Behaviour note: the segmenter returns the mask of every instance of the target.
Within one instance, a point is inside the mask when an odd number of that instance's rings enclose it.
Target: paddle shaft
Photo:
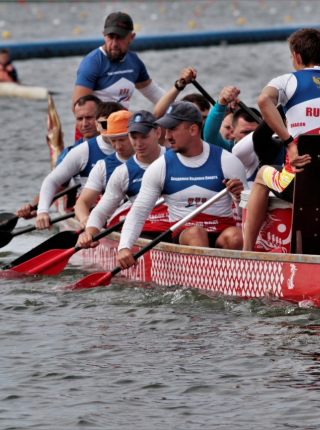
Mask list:
[[[251,116],[251,118],[259,124],[263,121],[260,117],[241,101],[240,101],[236,104],[242,109]],[[215,101],[199,83],[195,80],[192,81],[193,84],[206,99],[214,106],[216,103]]]
[[[174,232],[196,216],[208,207],[220,199],[228,193],[228,189],[224,189],[212,197],[186,216],[169,228],[169,229],[162,233],[154,239],[147,245],[138,251],[137,253],[133,254],[134,259],[136,260],[154,247],[159,243],[165,239],[168,234]],[[72,287],[73,289],[84,288],[92,288],[101,285],[108,285],[108,284],[113,276],[119,273],[123,269],[119,266],[116,266],[112,271],[104,273],[91,274],[76,283]]]
[[[0,230],[3,229],[7,229],[9,223],[10,224],[14,224],[13,229],[16,224],[19,218],[17,215],[8,213],[8,219],[3,219],[5,220],[0,221]],[[80,187],[81,184],[77,184],[75,185],[70,187],[63,190],[54,195],[53,201],[57,200],[59,198],[76,190]],[[32,211],[37,209],[38,205],[36,204],[37,205],[32,205],[31,208]]]
[[[51,225],[61,221],[74,217],[75,213],[74,212],[70,212],[54,219],[50,222],[50,226]],[[37,228],[34,224],[33,226],[27,227],[18,231],[10,233],[12,237],[13,237],[26,233],[36,230]],[[1,233],[0,235],[1,237]]]

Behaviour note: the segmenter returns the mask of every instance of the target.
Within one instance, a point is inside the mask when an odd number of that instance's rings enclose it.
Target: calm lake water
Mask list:
[[[186,288],[143,287],[117,278],[109,287],[79,292],[65,292],[60,288],[83,276],[95,267],[85,267],[77,260],[57,277],[0,279],[1,296],[0,307],[0,429],[137,429],[143,430],[254,429],[319,429],[320,349],[320,312],[276,301],[244,301],[219,297],[211,298]],[[253,27],[301,23],[317,23],[318,1],[217,1],[180,1],[60,3],[0,3],[0,34],[20,41],[55,38],[97,37],[102,29],[104,17],[112,10],[125,10],[133,16],[140,34],[238,27],[243,24]],[[259,90],[273,77],[292,69],[287,46],[284,42],[140,53],[153,79],[166,89],[175,81],[181,68],[191,65],[198,69],[198,81],[216,98],[222,86],[233,84],[240,86],[242,101],[254,107]],[[45,102],[2,98],[0,102],[1,132],[0,207],[1,211],[13,211],[36,193],[49,169],[49,155],[45,140],[47,107]],[[54,98],[62,122],[66,145],[72,142],[74,122],[70,107],[75,73],[81,57],[45,59],[15,62],[22,81],[27,84],[44,86],[57,93]],[[7,263],[53,234],[54,231],[19,236],[0,251],[0,264]],[[131,108],[150,108],[150,104],[136,93]]]

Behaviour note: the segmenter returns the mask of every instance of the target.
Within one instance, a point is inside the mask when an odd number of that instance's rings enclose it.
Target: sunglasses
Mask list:
[[[101,121],[97,121],[105,131],[107,128],[107,120],[103,120]]]

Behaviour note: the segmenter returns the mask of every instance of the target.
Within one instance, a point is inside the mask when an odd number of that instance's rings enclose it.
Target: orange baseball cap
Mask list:
[[[107,129],[100,133],[104,136],[111,137],[115,137],[124,135],[128,135],[128,125],[129,121],[133,114],[130,112],[126,110],[119,110],[121,111],[113,112],[107,119]]]

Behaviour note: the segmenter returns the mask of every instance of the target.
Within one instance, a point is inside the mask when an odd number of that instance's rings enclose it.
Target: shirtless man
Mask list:
[[[242,190],[246,186],[245,171],[240,161],[230,153],[220,148],[202,141],[200,136],[202,119],[199,109],[190,102],[181,101],[172,103],[163,117],[157,120],[158,124],[166,129],[166,138],[173,149],[168,151],[151,165],[146,172],[143,178],[140,192],[127,217],[123,227],[119,247],[118,260],[121,267],[125,269],[135,264],[131,249],[135,241],[139,237],[144,221],[161,194],[168,206],[169,222],[175,222],[191,212],[196,207],[223,189],[225,185],[238,201]],[[241,229],[236,227],[232,214],[232,197],[228,194],[222,198],[214,205],[193,219],[174,240],[184,245],[195,246],[212,246],[231,249],[242,249],[242,236]]]
[[[104,158],[108,155],[114,154],[114,149],[106,136],[100,135],[82,143],[69,152],[62,162],[46,177],[41,186],[36,222],[37,229],[44,229],[50,226],[49,208],[55,194],[63,184],[68,183],[75,175],[80,175],[80,182],[84,185],[88,177],[91,170],[97,161]],[[131,113],[124,110],[112,113],[108,118],[108,128],[115,131],[126,129]],[[102,112],[99,108],[97,115],[98,119],[102,117]]]
[[[115,101],[120,102],[125,108],[129,108],[129,102],[136,87],[148,100],[155,104],[165,92],[151,80],[144,64],[135,53],[129,51],[130,45],[135,37],[133,22],[131,18],[128,14],[121,12],[113,12],[105,20],[103,35],[104,35],[104,45],[90,52],[82,61],[78,69],[76,81],[72,99],[74,103],[80,97],[84,95],[93,93],[104,101]]]
[[[110,178],[103,196],[97,205],[92,211],[88,219],[85,232],[80,235],[78,241],[78,245],[82,247],[96,246],[98,242],[92,242],[93,235],[96,235],[119,207],[126,195],[132,203],[139,192],[142,178],[148,166],[160,156],[165,153],[165,148],[160,146],[158,142],[161,134],[161,129],[155,123],[156,119],[150,112],[142,110],[135,112],[129,123],[129,135],[132,146],[135,151],[135,155],[130,158],[127,162],[116,168]],[[165,206],[156,207],[153,213],[155,220],[150,218],[149,223],[145,224],[144,228],[150,231],[154,231],[158,229],[163,230],[161,221],[167,221],[167,210]]]
[[[307,154],[300,156],[297,149],[297,139],[300,134],[319,134],[320,130],[318,112],[320,101],[319,91],[320,73],[320,31],[315,29],[301,29],[292,34],[288,40],[293,66],[296,72],[285,74],[273,79],[262,91],[258,99],[258,103],[265,121],[283,142],[287,149],[287,158],[284,167],[280,170],[268,165],[261,167],[258,173],[249,198],[247,209],[247,217],[244,238],[244,250],[253,250],[259,231],[265,219],[268,205],[268,196],[270,190],[279,197],[292,202],[293,188],[293,182],[296,172],[302,171],[305,165],[311,162],[311,157]],[[287,124],[286,126],[277,107],[278,103],[282,105],[286,113]]]

